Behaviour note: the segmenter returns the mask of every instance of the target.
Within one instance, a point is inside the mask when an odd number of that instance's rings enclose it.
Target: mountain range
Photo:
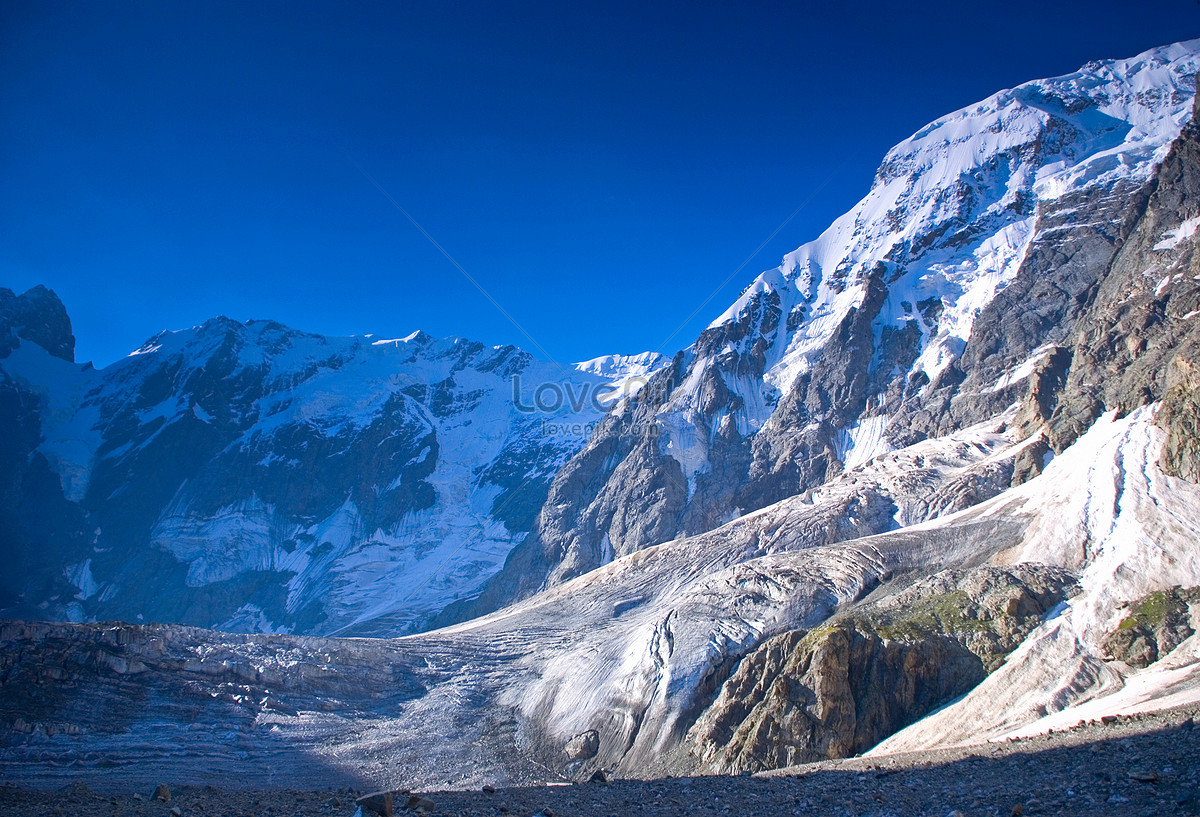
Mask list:
[[[555,471],[586,441],[586,433],[620,389],[653,368],[655,357],[605,358],[568,367],[541,361],[514,347],[492,347],[458,338],[435,339],[418,331],[402,339],[332,338],[296,331],[274,322],[215,319],[193,329],[160,333],[119,363],[101,370],[73,363],[74,340],[65,308],[50,291],[40,287],[19,296],[0,289],[0,423],[13,430],[4,459],[9,481],[0,513],[0,556],[19,567],[5,578],[0,609],[6,616],[88,620],[162,621],[248,632],[395,633],[418,627],[450,601],[471,592],[494,571],[529,529]]]

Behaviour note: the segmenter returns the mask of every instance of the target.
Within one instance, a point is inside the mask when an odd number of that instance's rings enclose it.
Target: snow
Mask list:
[[[1192,237],[1200,225],[1200,215],[1186,220],[1178,227],[1165,233],[1163,240],[1154,245],[1153,250],[1162,251],[1174,249],[1182,242]]]
[[[64,571],[66,577],[79,591],[76,597],[81,600],[87,600],[97,593],[101,588],[92,575],[90,558],[81,562],[67,566]]]
[[[288,585],[287,609],[295,611],[316,600],[327,607],[330,628],[386,614],[399,630],[476,591],[524,536],[491,515],[501,488],[487,480],[495,463],[529,462],[525,479],[546,481],[586,440],[604,412],[590,399],[596,394],[631,392],[668,359],[660,355],[609,356],[565,369],[510,347],[487,347],[457,338],[436,339],[418,331],[398,340],[310,335],[269,321],[237,322],[220,317],[195,328],[160,333],[127,358],[99,372],[55,358],[33,343],[22,343],[1,365],[43,398],[43,442],[39,449],[59,476],[68,500],[83,500],[102,449],[107,460],[134,459],[154,447],[163,431],[180,422],[204,422],[221,434],[238,431],[220,457],[250,457],[251,477],[241,497],[214,511],[196,484],[185,483],[151,528],[151,547],[170,553],[187,566],[186,583],[194,588],[226,581],[252,570],[277,571]],[[350,442],[383,420],[417,440],[433,433],[438,447],[422,446],[405,466],[415,466],[434,458],[433,473],[424,478],[436,491],[435,507],[401,519],[389,530],[366,530],[352,502],[303,528],[255,492],[256,480],[279,479],[305,459],[279,447],[305,426],[333,442]],[[225,361],[233,354],[230,383],[243,376],[261,384],[243,417],[228,415],[232,408],[183,391],[218,354]],[[267,630],[287,627],[261,610],[244,610],[223,624]],[[152,405],[144,404],[143,383],[166,369],[177,387]],[[100,432],[115,414],[127,414],[136,426],[113,445]],[[533,391],[544,386],[566,396],[552,411],[531,410]],[[404,487],[399,469],[376,488],[382,492]],[[446,399],[435,411],[429,406],[434,387]],[[120,589],[101,581],[109,598]],[[86,599],[98,601],[89,584]]]
[[[987,391],[995,393],[1001,391],[1013,384],[1021,382],[1033,374],[1041,363],[1047,359],[1053,351],[1054,346],[1045,346],[1037,348],[1030,357],[1012,369],[1001,375],[996,382]]]
[[[100,419],[98,408],[85,404],[85,398],[100,382],[99,373],[53,356],[33,342],[24,342],[0,363],[8,374],[27,386],[40,396],[42,420],[41,428],[42,440],[38,449],[59,477],[67,501],[80,502],[86,494],[96,453],[101,443],[100,434],[94,429]]]

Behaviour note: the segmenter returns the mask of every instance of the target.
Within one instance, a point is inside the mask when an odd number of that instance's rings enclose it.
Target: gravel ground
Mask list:
[[[463,817],[593,816],[762,814],[767,815],[905,815],[1022,817],[1026,815],[1200,815],[1200,713],[1191,708],[1084,725],[1066,732],[1000,744],[885,757],[823,762],[754,776],[674,778],[478,791],[423,792],[419,795],[434,804],[430,814]],[[0,814],[57,817],[251,817],[353,817],[360,791],[275,791],[183,786],[171,792],[170,802],[155,801],[153,791],[121,791],[119,780],[102,780],[89,788],[79,783],[58,791],[31,791],[0,785]],[[395,795],[396,815],[417,813],[405,810],[408,793]]]

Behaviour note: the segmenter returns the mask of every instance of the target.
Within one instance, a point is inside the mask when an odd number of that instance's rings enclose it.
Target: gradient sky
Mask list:
[[[1025,80],[1071,72],[1090,59],[1128,57],[1155,45],[1200,36],[1200,5],[1194,0],[1127,2],[898,3],[568,2],[135,2],[8,0],[0,5],[0,285],[20,291],[42,282],[64,299],[75,326],[78,359],[108,365],[162,329],[186,328],[213,316],[270,318],[313,332],[399,337],[416,330],[521,346],[566,361],[686,345],[761,271],[819,232],[865,193],[884,151],[934,118]],[[411,214],[515,319],[516,327],[405,218],[388,197]],[[721,284],[798,206],[802,209],[727,285]]]

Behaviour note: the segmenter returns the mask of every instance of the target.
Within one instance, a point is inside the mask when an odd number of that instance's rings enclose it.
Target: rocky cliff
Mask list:
[[[976,686],[1041,623],[1043,615],[1065,598],[1075,579],[1067,572],[1048,567],[1023,565],[1015,569],[979,568],[968,571],[947,571],[911,585],[892,598],[867,603],[810,631],[798,630],[771,638],[742,660],[713,703],[691,729],[688,738],[707,770],[719,773],[756,771],[860,754],[888,736]]]

